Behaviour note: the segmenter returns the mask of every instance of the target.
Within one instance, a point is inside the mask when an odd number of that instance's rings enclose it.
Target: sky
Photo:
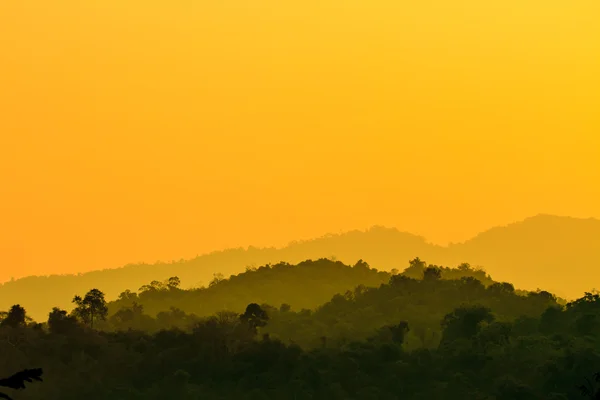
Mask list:
[[[600,218],[600,10],[598,0],[559,1],[555,0],[434,0],[412,1],[390,0],[247,0],[197,1],[120,0],[0,1],[0,281],[33,274],[67,273],[117,267],[128,263],[178,260],[222,248],[246,246],[282,246],[293,240],[383,225],[414,233],[440,244],[465,241],[483,230],[541,213]]]

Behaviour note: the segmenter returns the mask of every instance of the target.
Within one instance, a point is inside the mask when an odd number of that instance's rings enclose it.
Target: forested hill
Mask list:
[[[40,324],[29,320],[27,310],[16,304],[0,315],[0,376],[10,376],[16,371],[33,366],[44,373],[44,381],[13,394],[15,399],[88,400],[189,399],[340,399],[369,400],[416,399],[560,400],[598,397],[600,390],[593,380],[600,368],[600,295],[589,293],[572,303],[562,304],[548,291],[517,293],[511,283],[495,282],[484,272],[464,264],[452,269],[429,265],[417,257],[403,273],[375,271],[361,260],[351,267],[326,259],[261,267],[224,280],[217,275],[207,289],[183,290],[177,277],[148,283],[138,293],[122,292],[120,300],[107,306],[102,292],[93,289],[81,294],[72,313],[56,308]],[[299,308],[310,305],[331,289],[339,292],[313,310]],[[177,304],[204,315],[219,309],[212,315],[201,317],[173,306]],[[360,280],[374,286],[359,285],[344,291],[338,289]],[[331,279],[340,279],[339,287],[325,287]],[[170,310],[148,314],[145,308]],[[17,387],[2,379],[0,386]],[[296,306],[279,302],[291,300]],[[317,271],[324,279],[314,278]]]
[[[143,287],[140,293],[129,291],[122,293],[119,300],[108,304],[108,319],[97,326],[102,329],[111,330],[139,329],[147,331],[174,328],[186,330],[202,319],[215,315],[234,319],[244,311],[248,304],[260,304],[269,317],[269,323],[263,331],[285,342],[297,343],[305,348],[317,347],[323,337],[338,345],[348,340],[364,340],[376,334],[383,327],[407,320],[412,329],[404,344],[410,348],[437,345],[441,337],[440,322],[446,314],[461,306],[476,305],[493,308],[497,321],[513,321],[520,317],[538,317],[550,306],[559,304],[560,299],[547,292],[524,292],[515,290],[511,284],[495,282],[485,272],[463,264],[456,268],[435,267],[416,257],[405,271],[390,273],[377,271],[361,260],[352,267],[326,259],[307,261],[294,265],[283,263],[272,266],[266,266],[224,279],[215,278],[208,288],[189,290],[178,289],[179,281],[175,276],[164,282],[155,281]]]
[[[267,265],[232,276],[228,279],[216,275],[207,288],[184,290],[178,288],[179,283],[178,278],[164,282],[154,281],[142,287],[138,294],[135,289],[120,294],[117,301],[109,303],[109,310],[111,314],[121,308],[130,306],[135,302],[143,306],[146,314],[155,316],[162,311],[167,311],[172,307],[197,316],[209,316],[219,311],[228,310],[241,313],[249,303],[267,304],[279,307],[282,303],[297,311],[314,309],[331,300],[334,295],[343,294],[358,287],[377,287],[390,281],[392,274],[372,268],[365,262],[360,260],[351,267],[339,261],[321,260],[307,260],[296,265],[281,263],[272,266]],[[486,286],[495,282],[484,272],[464,264],[457,269],[439,267],[441,279],[457,279],[467,276],[475,277]],[[421,279],[428,264],[416,257],[403,272],[406,276]]]
[[[491,229],[464,243],[442,247],[429,244],[423,238],[393,229],[375,227],[365,232],[355,231],[337,235],[329,235],[314,240],[292,243],[283,249],[267,248],[230,249],[201,256],[191,260],[183,260],[166,263],[128,265],[122,268],[90,272],[86,274],[42,277],[29,277],[8,282],[0,286],[0,309],[5,309],[18,302],[24,305],[35,318],[46,318],[49,298],[62,308],[70,308],[73,294],[83,292],[92,287],[101,287],[108,299],[114,299],[126,289],[136,289],[153,280],[179,276],[184,288],[206,286],[212,280],[214,272],[227,276],[243,272],[246,267],[287,262],[294,264],[304,260],[334,257],[348,265],[362,258],[378,270],[389,271],[394,268],[401,270],[407,267],[407,261],[418,256],[434,264],[454,266],[466,261],[483,267],[498,280],[511,282],[518,288],[535,290],[539,287],[570,299],[581,297],[584,292],[595,288],[600,268],[600,221],[593,219],[581,219],[540,215],[508,226]]]

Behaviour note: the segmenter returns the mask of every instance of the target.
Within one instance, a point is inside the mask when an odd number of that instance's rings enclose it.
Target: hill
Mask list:
[[[484,265],[486,270],[498,280],[512,282],[520,288],[527,290],[546,289],[562,297],[573,299],[581,297],[584,293],[600,286],[600,219],[583,219],[545,215],[539,215],[510,225],[491,229],[462,244],[453,245],[448,248],[443,261],[450,264],[465,260],[477,265]]]
[[[405,274],[392,274],[388,282],[372,288],[361,286],[334,297],[313,311],[251,303],[242,312],[222,311],[202,319],[175,309],[152,318],[137,304],[118,309],[103,325],[89,323],[90,309],[71,315],[56,309],[47,324],[29,323],[26,311],[17,306],[0,315],[1,377],[34,365],[44,372],[44,382],[28,386],[17,398],[30,399],[197,399],[374,399],[437,399],[558,400],[599,397],[598,385],[592,380],[600,369],[600,295],[589,294],[562,307],[550,293],[542,291],[519,296],[510,283],[492,283],[484,272],[463,265],[456,269],[426,268],[420,260],[413,260]],[[206,312],[218,304],[209,300],[235,298],[240,301],[261,296],[277,300],[300,294],[299,303],[326,287],[319,276],[373,279],[374,283],[389,274],[373,270],[361,261],[352,267],[323,259],[293,266],[284,263],[246,272],[228,280],[217,279],[206,289],[181,290],[175,277],[160,285],[157,281],[145,286],[137,301],[161,301],[164,307],[189,295],[187,306]],[[135,296],[126,291],[119,302]],[[9,389],[19,388],[2,379]],[[421,271],[421,279],[409,278]],[[487,285],[474,278],[481,277]]]
[[[278,307],[284,303],[297,310],[313,309],[328,301],[337,293],[343,293],[360,285],[376,287],[389,281],[391,274],[371,268],[364,262],[358,262],[352,267],[339,262],[326,259],[307,260],[295,265],[284,263],[263,266],[234,275],[227,279],[215,278],[207,288],[183,290],[157,282],[145,286],[137,294],[135,289],[122,294],[118,300],[109,304],[109,313],[136,303],[142,305],[145,313],[155,317],[159,312],[168,310],[173,307],[198,316],[208,316],[223,310],[241,313],[249,303],[268,304]]]
[[[353,264],[360,258],[379,270],[389,271],[395,268],[401,270],[408,266],[408,261],[418,256],[434,264],[452,266],[465,262],[484,267],[496,280],[513,282],[520,289],[533,290],[542,287],[562,297],[574,299],[598,285],[594,281],[599,278],[600,256],[600,221],[595,219],[582,219],[544,215],[539,215],[514,224],[491,229],[462,244],[453,244],[447,247],[432,245],[423,238],[391,228],[374,227],[366,231],[356,231],[326,236],[309,241],[293,242],[283,249],[265,248],[232,249],[210,253],[191,260],[183,260],[166,263],[128,265],[121,268],[90,272],[85,274],[42,277],[29,277],[5,283],[0,286],[0,309],[5,309],[19,301],[35,319],[45,319],[50,298],[56,306],[69,309],[72,296],[96,287],[104,291],[109,299],[114,299],[126,289],[136,289],[151,281],[177,276],[181,279],[184,289],[209,284],[215,272],[228,276],[242,272],[248,267],[285,262],[298,263],[308,259],[333,258],[347,264]]]
[[[214,282],[208,288],[185,290],[178,289],[176,279],[144,286],[140,293],[124,292],[118,300],[108,304],[109,318],[97,327],[107,331],[135,329],[153,332],[174,327],[185,330],[209,316],[229,320],[242,314],[248,305],[252,303],[260,304],[270,318],[263,332],[283,341],[298,344],[305,348],[318,347],[326,337],[331,345],[337,346],[349,340],[365,340],[374,335],[383,327],[396,324],[400,321],[408,322],[411,330],[404,343],[410,348],[437,346],[441,333],[439,323],[444,316],[460,306],[479,305],[493,308],[497,321],[515,321],[517,317],[539,317],[548,306],[558,305],[558,298],[547,292],[518,293],[511,284],[494,282],[485,272],[465,265],[455,269],[431,266],[427,271],[425,262],[415,258],[402,274],[392,274],[374,269],[361,260],[352,267],[326,259],[310,260],[294,265],[283,263],[272,266],[265,266]]]

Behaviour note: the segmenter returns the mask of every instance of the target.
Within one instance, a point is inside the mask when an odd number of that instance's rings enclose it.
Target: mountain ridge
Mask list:
[[[153,280],[162,280],[172,276],[179,276],[183,287],[196,287],[208,284],[216,272],[227,276],[242,272],[246,268],[281,262],[298,263],[308,259],[333,258],[352,265],[361,258],[378,270],[387,271],[394,269],[402,270],[408,266],[408,260],[419,257],[429,263],[453,267],[465,262],[484,268],[495,280],[513,282],[517,288],[527,290],[545,289],[567,299],[579,297],[596,286],[593,279],[600,279],[600,248],[600,220],[538,214],[518,222],[489,229],[462,243],[441,246],[428,243],[424,237],[378,225],[363,231],[355,230],[339,234],[328,234],[318,238],[301,241],[293,241],[281,248],[270,247],[260,248],[253,246],[215,251],[187,260],[149,264],[130,264],[120,267],[75,274],[26,277],[0,284],[0,310],[20,302],[35,316],[48,312],[48,299],[56,300],[58,306],[69,308],[71,297],[96,287],[105,292],[108,299],[113,299],[125,289],[135,290]],[[571,275],[565,278],[565,268]],[[71,292],[70,298],[60,298]]]

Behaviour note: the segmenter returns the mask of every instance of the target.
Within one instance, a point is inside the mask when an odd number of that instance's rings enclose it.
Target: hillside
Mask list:
[[[544,215],[538,215],[517,223],[491,229],[462,244],[449,246],[443,262],[451,264],[466,260],[477,265],[484,265],[486,270],[499,281],[508,281],[523,289],[532,290],[543,288],[563,297],[572,299],[581,297],[585,292],[596,288],[600,289],[600,219],[582,219]]]
[[[261,305],[269,317],[268,325],[261,331],[285,342],[294,343],[306,348],[319,347],[323,337],[334,347],[350,340],[365,340],[375,335],[383,327],[405,321],[411,327],[405,341],[407,349],[437,346],[441,333],[439,324],[445,315],[458,307],[480,305],[494,309],[494,316],[499,321],[514,321],[519,317],[537,318],[551,305],[558,305],[557,299],[548,292],[517,293],[511,284],[494,282],[485,272],[464,265],[459,268],[439,268],[439,276],[425,273],[426,262],[417,259],[401,274],[392,274],[375,270],[362,261],[351,266],[325,259],[291,265],[286,263],[262,267],[213,283],[209,288],[182,290],[176,287],[176,281],[148,285],[139,293],[127,292],[122,294],[119,300],[108,304],[108,320],[97,327],[108,331],[134,329],[154,332],[175,327],[185,330],[207,317],[217,316],[228,320],[242,314],[248,305],[254,303]]]
[[[352,267],[339,262],[326,259],[314,260],[307,260],[295,265],[281,263],[271,266],[263,266],[232,276],[228,279],[216,280],[206,288],[186,290],[181,290],[156,283],[146,286],[138,294],[134,288],[120,299],[109,304],[109,314],[123,307],[131,306],[135,302],[143,306],[145,313],[151,316],[174,307],[188,313],[192,313],[198,316],[209,316],[219,311],[227,310],[242,313],[249,303],[268,304],[279,307],[283,303],[288,304],[293,310],[313,309],[328,301],[337,293],[343,293],[358,286],[377,287],[389,281],[391,274],[371,268],[364,262],[357,263]]]
[[[161,280],[178,275],[184,288],[206,286],[212,279],[214,273],[222,273],[225,277],[242,272],[249,266],[257,266],[284,261],[294,264],[305,260],[334,257],[345,264],[353,264],[360,258],[379,270],[389,271],[394,268],[402,270],[408,266],[408,261],[418,256],[436,265],[456,266],[463,262],[484,267],[496,280],[513,282],[516,288],[531,290],[541,287],[563,297],[573,299],[598,286],[600,259],[600,220],[539,215],[514,224],[491,229],[464,243],[442,247],[427,243],[424,238],[384,227],[375,227],[365,231],[354,231],[342,234],[329,235],[313,240],[293,243],[282,249],[266,248],[233,249],[215,252],[192,259],[168,263],[129,265],[121,268],[97,271],[79,275],[40,277],[27,277],[0,285],[0,309],[6,309],[16,302],[22,303],[36,319],[44,319],[47,313],[49,298],[56,305],[68,309],[73,295],[98,287],[105,292],[108,299],[114,299],[126,289],[135,290],[153,280]],[[565,269],[572,274],[565,280]]]
[[[543,291],[519,295],[510,283],[493,283],[482,271],[463,265],[456,269],[426,268],[420,260],[413,260],[405,275],[374,271],[361,261],[352,267],[323,258],[294,265],[284,264],[266,266],[215,282],[205,289],[181,290],[175,278],[146,285],[138,297],[126,291],[118,305],[135,298],[145,305],[161,302],[163,309],[188,297],[187,307],[206,313],[220,301],[236,299],[235,310],[221,311],[203,318],[175,309],[151,317],[136,303],[121,308],[103,323],[91,324],[92,310],[83,308],[71,315],[55,309],[47,324],[28,322],[26,310],[16,306],[0,316],[1,377],[32,365],[40,368],[44,379],[13,395],[15,399],[97,400],[180,399],[353,399],[357,400],[392,399],[435,399],[558,400],[599,397],[600,391],[592,380],[600,369],[600,295],[589,294],[562,307],[550,293]],[[278,300],[296,297],[298,304],[323,294],[327,282],[338,277],[376,282],[388,276],[389,282],[370,288],[363,286],[336,295],[313,311],[251,303],[245,307],[241,305],[250,298]],[[409,278],[420,270],[422,279]]]

